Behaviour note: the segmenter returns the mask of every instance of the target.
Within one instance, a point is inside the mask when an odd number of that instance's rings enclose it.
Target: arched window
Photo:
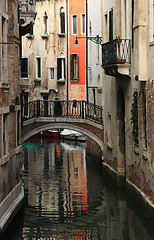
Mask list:
[[[60,10],[60,31],[61,33],[65,33],[65,14],[63,6]]]
[[[66,78],[65,74],[66,76],[65,69],[65,56],[63,52],[61,52],[60,57],[61,58],[57,58],[57,80],[61,79],[64,80]]]
[[[44,25],[44,33],[47,33],[47,20],[48,18],[46,10],[43,17]]]

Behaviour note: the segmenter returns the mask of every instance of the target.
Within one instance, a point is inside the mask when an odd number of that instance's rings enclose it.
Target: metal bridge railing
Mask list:
[[[22,114],[23,121],[33,118],[44,117],[56,118],[54,117],[69,118],[88,119],[94,121],[98,123],[103,124],[103,116],[102,111],[103,113],[103,109],[101,106],[95,105],[91,103],[87,103],[86,101],[81,101],[73,100],[69,101],[63,100],[37,100],[23,105]]]

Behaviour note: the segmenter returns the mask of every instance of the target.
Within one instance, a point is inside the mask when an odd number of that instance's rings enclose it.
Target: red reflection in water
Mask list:
[[[90,234],[89,230],[73,230],[73,232],[75,232],[77,236],[72,236],[72,240],[90,240]]]
[[[57,145],[56,144],[56,149],[57,157],[60,158],[61,156],[61,150],[59,146]]]

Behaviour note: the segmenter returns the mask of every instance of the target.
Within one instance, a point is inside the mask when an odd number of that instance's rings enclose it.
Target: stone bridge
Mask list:
[[[56,128],[65,129],[63,128],[74,130],[80,132],[85,135],[89,139],[90,139],[96,143],[103,152],[103,139],[104,135],[103,128],[103,119],[102,114],[103,110],[102,107],[88,103],[88,105],[86,101],[67,101],[63,100],[63,101],[54,100],[50,101],[46,100],[39,100],[27,103],[23,105],[22,110],[22,120],[23,124],[22,131],[23,142],[32,136],[42,131]]]

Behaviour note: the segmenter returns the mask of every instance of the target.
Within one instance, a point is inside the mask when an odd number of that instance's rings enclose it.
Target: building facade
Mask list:
[[[0,25],[2,26],[0,29],[0,194],[0,232],[3,231],[11,219],[12,216],[15,211],[21,204],[24,196],[21,178],[21,159],[22,161],[21,153],[22,149],[21,128],[21,119],[20,114],[21,110],[20,101],[20,46],[19,29],[18,6],[18,1],[6,0],[0,1]]]
[[[53,0],[47,1],[41,0],[43,1],[36,1],[36,8],[35,10],[37,14],[33,27],[33,32],[26,35],[22,38],[22,54],[21,71],[21,75],[22,81],[27,81],[27,88],[24,93],[25,101],[26,102],[28,97],[30,101],[38,99],[66,99],[67,77],[67,36],[66,32],[67,28],[66,9],[66,0],[55,1]]]
[[[95,9],[94,6],[94,2],[91,0],[88,1],[88,6],[87,8],[88,12],[87,17],[88,15],[88,27],[87,25],[88,31],[88,37],[92,37],[92,40],[88,40],[88,88],[89,102],[101,106],[103,106],[103,101],[102,90],[103,92],[102,85],[102,72],[101,61],[102,63],[101,54],[101,39],[98,40],[97,43],[93,42],[94,37],[102,37],[102,27],[101,0],[97,0],[95,3]]]
[[[69,3],[69,99],[72,100],[72,99],[83,100],[85,99],[85,48],[85,43],[86,25],[85,4],[85,0],[75,1],[77,0],[70,0]],[[78,47],[75,46],[75,42],[77,36],[78,38]]]
[[[119,184],[122,184],[122,180],[126,181],[127,187],[135,193],[139,193],[140,199],[143,196],[144,201],[152,206],[154,197],[154,151],[153,147],[154,141],[153,121],[154,117],[153,112],[154,91],[153,82],[154,75],[152,66],[154,60],[153,27],[153,0],[145,1],[138,1],[118,0],[110,1],[102,0],[102,34],[103,38],[102,51],[103,83],[104,113],[104,157],[103,164],[106,169],[111,170],[113,175],[117,177]]]

